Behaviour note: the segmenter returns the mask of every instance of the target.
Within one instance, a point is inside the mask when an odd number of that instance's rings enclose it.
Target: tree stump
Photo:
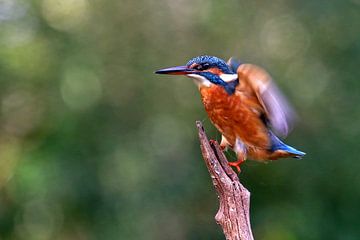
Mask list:
[[[254,240],[251,229],[249,209],[250,205],[250,192],[241,184],[237,175],[228,164],[228,162],[219,145],[216,141],[210,140],[209,142],[204,129],[200,121],[196,121],[200,142],[201,149],[203,157],[219,199],[220,205],[219,209],[215,217],[216,222],[221,226],[227,240]]]

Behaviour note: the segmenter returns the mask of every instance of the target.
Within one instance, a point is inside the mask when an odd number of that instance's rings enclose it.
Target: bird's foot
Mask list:
[[[234,162],[228,162],[228,165],[236,168],[237,172],[239,173],[241,172],[240,165],[246,161],[244,159],[240,159]]]
[[[222,151],[226,151],[228,146],[224,144],[220,143],[220,145],[219,146]],[[209,140],[210,144],[214,145],[215,141],[216,143],[217,141],[213,139],[211,139]]]
[[[210,139],[209,142],[211,144],[213,144],[218,141],[215,140],[213,139]]]

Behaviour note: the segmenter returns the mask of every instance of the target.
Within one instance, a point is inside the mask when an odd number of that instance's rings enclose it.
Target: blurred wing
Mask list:
[[[263,69],[255,65],[249,64],[242,64],[238,66],[237,72],[239,77],[240,85],[241,89],[243,84],[245,88],[249,88],[252,89],[261,105],[272,128],[277,134],[284,137],[291,131],[297,115],[286,99],[272,80],[270,75]]]
[[[238,68],[241,64],[241,62],[235,58],[233,57],[231,57],[227,62],[227,64],[234,73],[236,73]]]

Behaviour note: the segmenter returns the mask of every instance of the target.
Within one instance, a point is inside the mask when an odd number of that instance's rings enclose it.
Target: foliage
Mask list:
[[[164,67],[184,64],[192,57],[203,54],[209,54],[224,58],[236,56],[245,62],[257,63],[269,70],[296,108],[300,118],[298,124],[286,142],[308,153],[302,161],[282,160],[266,164],[247,162],[240,177],[245,186],[252,192],[252,225],[256,239],[359,239],[359,201],[360,196],[359,163],[360,111],[359,107],[360,5],[359,0],[339,1],[299,1],[283,0],[269,1],[231,0],[227,1],[183,0],[136,1],[94,0],[2,0],[0,4],[0,190],[0,239],[221,239],[223,235],[213,218],[217,209],[217,201],[200,154],[195,123],[197,119],[203,120],[210,136],[220,138],[206,117],[196,88],[189,79],[153,75],[154,70]]]

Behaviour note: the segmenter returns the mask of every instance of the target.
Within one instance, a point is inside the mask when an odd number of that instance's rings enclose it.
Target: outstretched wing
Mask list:
[[[239,64],[233,59],[229,59],[228,63],[231,68],[236,68],[240,83],[239,89],[242,89],[246,91],[252,91],[256,96],[264,111],[265,116],[274,131],[279,135],[285,137],[292,129],[296,116],[295,112],[274,82],[268,72],[258,66],[251,64]]]

